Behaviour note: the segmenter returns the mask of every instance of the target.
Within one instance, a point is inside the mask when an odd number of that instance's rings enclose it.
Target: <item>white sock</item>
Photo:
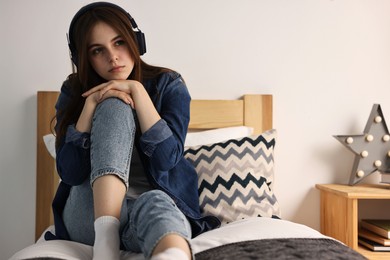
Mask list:
[[[155,255],[151,257],[151,260],[173,260],[171,259],[180,260],[187,260],[189,259],[186,253],[182,250],[178,248],[172,247],[173,248],[169,248],[162,252]]]
[[[118,219],[112,216],[101,216],[95,220],[94,224],[95,232],[95,240],[93,248],[93,260],[98,260],[117,259],[119,260],[120,243],[119,232],[120,223]]]

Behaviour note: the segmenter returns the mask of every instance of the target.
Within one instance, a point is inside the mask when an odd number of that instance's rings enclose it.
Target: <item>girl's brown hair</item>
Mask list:
[[[60,142],[64,138],[68,126],[77,122],[83,108],[85,101],[81,94],[90,89],[106,81],[97,74],[92,67],[88,59],[88,43],[92,29],[98,22],[103,22],[107,24],[117,31],[119,35],[123,38],[129,50],[131,57],[134,62],[134,67],[128,79],[135,80],[142,83],[145,79],[153,78],[164,72],[170,71],[169,69],[150,65],[141,60],[134,32],[127,14],[115,7],[106,6],[104,7],[96,7],[86,12],[78,19],[74,25],[74,29],[71,38],[75,39],[74,44],[77,57],[77,67],[73,66],[73,72],[68,78],[68,82],[71,92],[71,99],[67,106],[62,110],[57,112],[57,118],[61,116],[61,120],[56,127],[56,146],[58,147]]]

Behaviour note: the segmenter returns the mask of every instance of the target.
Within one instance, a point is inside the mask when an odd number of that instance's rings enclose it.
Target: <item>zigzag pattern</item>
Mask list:
[[[267,185],[263,185],[260,189],[256,185],[252,185],[241,191],[240,187],[235,187],[235,189],[231,189],[227,192],[222,189],[218,189],[216,193],[204,192],[200,197],[201,204],[200,205],[204,212],[214,215],[219,216],[222,222],[225,223],[246,217],[252,216],[271,217],[274,215],[280,215],[280,211],[279,204],[273,192],[269,189]]]
[[[252,188],[250,188],[244,192],[237,189],[233,190],[233,194],[228,194],[223,192],[219,192],[218,194],[209,193],[205,193],[201,195],[202,201],[201,206],[204,207],[208,204],[215,208],[220,203],[224,201],[229,205],[233,205],[233,202],[237,204],[234,206],[240,206],[239,203],[243,206],[247,204],[248,201],[253,200],[259,202],[259,203],[264,200],[268,200],[272,206],[276,203],[274,195],[269,189],[260,190],[256,190]]]
[[[219,143],[191,148],[185,151],[185,157],[194,165],[198,175],[200,207],[204,215],[212,214],[220,218],[223,223],[229,222],[246,217],[261,216],[265,217],[280,216],[280,211],[279,204],[271,188],[273,181],[273,170],[274,164],[273,153],[275,144],[276,130],[270,130],[258,136],[231,140]]]
[[[222,193],[220,194],[218,204],[213,206],[213,203],[208,203],[208,195],[204,199],[204,204],[200,204],[203,210],[213,215],[219,216],[222,222],[225,223],[251,216],[272,217],[275,211],[279,213],[280,209],[274,194],[269,195],[266,193],[262,196],[257,199],[255,199],[257,195],[255,191],[252,190],[247,197],[243,196],[239,191],[235,191],[233,196],[229,197]],[[249,197],[250,199],[247,204],[242,203],[242,200],[247,200]],[[235,198],[234,201],[230,201],[229,202],[230,198]],[[273,200],[274,204],[271,203]]]
[[[256,136],[258,137],[254,139],[251,137],[245,137],[237,139],[232,139],[227,142],[222,142],[209,145],[205,145],[199,146],[196,148],[191,148],[186,151],[191,152],[191,150],[195,151],[191,153],[196,153],[201,149],[204,149],[208,151],[212,150],[215,146],[219,146],[223,148],[225,148],[230,144],[236,144],[238,148],[240,146],[245,142],[249,143],[254,147],[258,145],[258,143],[263,143],[266,145],[267,149],[273,148],[275,145],[275,139],[271,138],[268,137],[274,133],[268,132],[270,133],[265,133],[262,135]],[[269,130],[274,132],[276,130]]]
[[[268,162],[272,160],[272,156],[271,151],[273,150],[274,146],[269,147],[265,145],[261,145],[262,143],[256,146],[249,146],[243,142],[240,146],[235,143],[231,143],[225,147],[219,146],[215,146],[211,150],[207,149],[207,146],[202,146],[196,150],[188,149],[186,152],[187,157],[195,163],[197,164],[201,161],[205,161],[211,163],[216,159],[220,158],[222,159],[232,155],[239,157],[241,157],[245,155],[249,155],[254,158],[257,158],[264,155],[264,159]],[[200,156],[198,155],[201,150]],[[253,145],[252,143],[249,144]]]
[[[273,179],[273,163],[267,164],[263,163],[259,164],[252,163],[251,161],[242,160],[242,165],[237,165],[236,161],[229,161],[229,160],[225,163],[222,161],[208,167],[203,166],[198,164],[197,171],[203,173],[199,178],[199,182],[203,181],[203,179],[207,180],[209,183],[214,182],[216,178],[220,177],[225,179],[230,177],[236,172],[245,172],[248,174],[256,174],[256,177],[263,176],[271,183]],[[261,163],[261,160],[256,161]]]
[[[223,179],[221,176],[217,176],[217,177],[213,183],[209,183],[206,179],[200,180],[199,191],[200,195],[202,193],[204,189],[205,189],[211,192],[211,193],[215,193],[217,189],[219,186],[223,186],[226,190],[230,190],[231,187],[235,184],[240,186],[244,188],[248,185],[251,180],[255,186],[259,188],[260,188],[266,183],[266,179],[262,177],[261,176],[259,180],[251,174],[245,174],[244,179],[240,178],[241,177],[234,173],[233,174],[228,180]]]
[[[233,202],[236,198],[235,196],[238,194],[234,194],[238,190],[242,195],[241,194],[242,199],[246,197],[248,201],[250,199],[249,194],[255,196],[251,198],[255,199],[260,201],[263,197],[263,193],[265,192],[269,192],[269,186],[265,184],[259,188],[257,185],[252,182],[251,182],[244,188],[235,182],[232,187],[230,189],[226,189],[226,187],[221,186],[214,192],[211,191],[206,189],[200,194],[200,199],[205,199],[205,196],[210,196],[209,203],[213,204],[212,201],[219,201],[218,196],[222,194],[234,199],[228,202]],[[245,202],[247,201],[243,201],[243,203]],[[262,190],[265,189],[267,190]],[[255,191],[256,193],[253,192]]]
[[[235,160],[235,158],[242,158],[247,157],[246,161],[247,160],[253,160],[252,163],[256,163],[256,159],[260,158],[266,162],[266,165],[272,163],[273,163],[273,146],[265,150],[266,146],[262,147],[262,145],[255,146],[249,145],[249,143],[242,142],[241,146],[233,145],[229,145],[224,148],[220,146],[214,146],[214,148],[208,151],[207,146],[203,146],[198,150],[196,154],[192,153],[194,151],[190,149],[186,151],[186,157],[195,165],[204,164],[211,165],[226,161],[230,159]],[[240,163],[238,161],[238,166]]]

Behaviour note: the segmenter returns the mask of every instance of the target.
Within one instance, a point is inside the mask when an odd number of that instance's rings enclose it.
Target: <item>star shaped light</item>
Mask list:
[[[359,182],[364,178],[377,171],[381,173],[390,173],[390,136],[381,108],[379,104],[374,104],[365,128],[363,134],[359,135],[339,135],[333,136],[355,154],[355,157],[353,167],[350,178],[349,185],[353,185]]]

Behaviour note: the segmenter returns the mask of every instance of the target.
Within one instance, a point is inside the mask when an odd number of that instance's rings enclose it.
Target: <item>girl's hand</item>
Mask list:
[[[93,88],[82,94],[83,97],[88,97],[92,95],[95,96],[97,103],[98,103],[110,97],[116,97],[120,99],[124,102],[128,104],[134,109],[134,101],[132,97],[133,90],[139,82],[131,80],[112,80],[101,84]]]
[[[98,103],[104,100],[109,97],[116,97],[122,100],[136,110],[142,134],[155,124],[161,118],[156,109],[146,90],[143,85],[139,82],[134,80],[113,80],[101,84],[89,90],[82,94],[82,96],[87,98],[86,103],[90,98]]]
[[[76,129],[82,132],[90,132],[92,124],[92,118],[96,107],[99,103],[108,98],[113,97],[118,98],[135,109],[135,99],[140,104],[145,102],[139,99],[139,95],[137,95],[139,89],[143,90],[145,97],[146,95],[150,101],[150,99],[143,86],[139,82],[132,80],[113,80],[99,85],[93,88],[82,94],[86,99],[83,109],[78,120],[76,124]],[[149,109],[150,109],[153,104],[149,104]]]

